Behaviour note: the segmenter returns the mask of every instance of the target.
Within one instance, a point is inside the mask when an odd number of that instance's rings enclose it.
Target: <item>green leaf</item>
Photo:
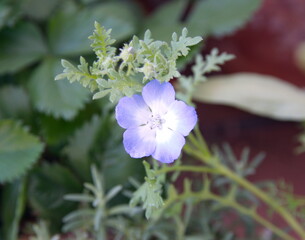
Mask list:
[[[156,39],[160,40],[167,41],[171,39],[171,32],[181,32],[185,24],[181,23],[180,19],[189,1],[175,0],[162,5],[161,7],[157,9],[152,16],[148,18],[148,20],[144,22],[143,26],[143,33],[146,29],[150,29]]]
[[[41,34],[36,26],[32,24],[28,23],[21,23],[12,29],[6,29],[1,32],[0,37],[0,74],[7,73],[13,73],[18,71],[35,62],[41,58],[47,51]]]
[[[3,225],[3,234],[6,240],[16,240],[18,236],[20,221],[23,214],[26,200],[26,183],[25,179],[20,179],[10,184],[6,184],[3,188],[2,200],[1,209],[1,217]]]
[[[95,27],[95,31],[94,29],[93,35],[89,36],[89,39],[93,41],[93,44],[92,42],[91,46],[93,50],[97,55],[99,58],[105,57],[106,59],[107,55],[112,56],[115,52],[116,48],[110,46],[115,43],[115,40],[110,37],[111,32],[112,30],[111,29],[107,30],[97,22],[96,21],[94,25]]]
[[[194,6],[187,23],[188,28],[191,34],[212,35],[221,36],[232,32],[238,28],[242,27],[246,23],[261,4],[261,0],[203,0],[205,1],[200,1]]]
[[[202,55],[197,55],[196,58],[195,63],[192,68],[193,76],[189,76],[187,77],[182,75],[178,80],[179,84],[179,92],[177,92],[177,98],[182,100],[191,105],[191,100],[195,90],[198,84],[204,82],[208,78],[204,75],[213,71],[220,71],[220,64],[224,64],[225,62],[233,59],[234,55],[229,54],[225,53],[218,54],[218,49],[214,48],[209,55],[208,54],[204,60]]]
[[[31,77],[29,84],[29,88],[30,96],[36,109],[47,114],[50,114],[57,118],[61,117],[68,120],[73,118],[84,105],[88,98],[89,92],[85,89],[81,87],[78,83],[71,84],[67,81],[55,81],[54,79],[56,75],[60,72],[60,64],[59,60],[49,58],[44,61],[34,72]]]
[[[22,3],[22,8],[23,14],[24,14],[29,17],[38,20],[42,20],[47,19],[54,10],[58,4],[59,0],[20,0]]]
[[[62,217],[71,211],[75,208],[75,204],[64,200],[64,195],[73,192],[81,192],[82,188],[81,184],[76,177],[72,174],[70,170],[58,164],[45,164],[35,169],[32,174],[30,179],[29,190],[29,197],[30,203],[34,210],[38,212],[40,217],[48,219],[52,224],[52,228],[58,228],[61,224]]]
[[[202,42],[202,38],[198,36],[196,37],[187,37],[188,31],[186,28],[183,28],[181,36],[178,38],[176,33],[174,32],[172,36],[171,47],[172,47],[173,55],[176,56],[187,56],[190,50],[190,48],[188,47],[198,44],[201,40]]]
[[[10,181],[24,174],[38,159],[43,148],[43,146],[36,137],[30,134],[16,122],[9,120],[1,120],[0,123],[0,183]]]
[[[89,156],[89,152],[94,144],[98,133],[101,126],[101,118],[95,115],[90,122],[86,123],[80,128],[75,132],[74,136],[69,139],[68,145],[64,148],[63,153],[68,156],[71,165],[76,172],[86,180],[90,182],[90,164],[91,162]]]
[[[88,87],[91,91],[97,90],[98,86],[95,80],[99,77],[96,75],[91,74],[91,73],[88,67],[88,63],[86,61],[83,57],[80,57],[80,63],[81,64],[76,67],[68,61],[66,60],[62,60],[61,63],[64,68],[64,69],[63,73],[58,74],[55,78],[55,80],[60,80],[67,79],[72,83],[76,81],[83,85],[84,87]]]
[[[0,29],[1,29],[6,26],[10,27],[14,25],[17,20],[21,17],[21,13],[20,9],[21,5],[21,1],[12,1],[6,0],[8,1],[1,1],[0,6]]]
[[[98,112],[99,108],[95,102],[91,102],[91,103],[86,105],[86,107],[79,112],[76,117],[69,121],[61,118],[55,118],[49,115],[41,114],[37,115],[39,125],[38,127],[40,131],[40,135],[42,135],[47,144],[54,146],[58,146],[66,142],[69,137],[79,128],[86,122],[90,120],[92,116]]]
[[[145,209],[145,215],[148,220],[153,214],[156,210],[163,206],[164,203],[162,198],[160,194],[161,194],[161,186],[159,183],[155,182],[148,182],[146,181],[140,188],[133,193],[133,196],[130,202],[130,204],[133,208],[135,206],[139,203],[143,203],[143,209]]]
[[[104,3],[90,8],[86,8],[77,12],[68,14],[60,14],[51,19],[48,32],[52,51],[57,54],[68,56],[78,55],[88,53],[91,51],[90,46],[90,41],[88,37],[94,31],[94,21],[101,22],[106,29],[112,29],[112,36],[119,41],[129,37],[135,30],[134,16],[131,12],[127,5],[121,2],[117,3],[111,2],[113,3]]]
[[[25,118],[26,116],[30,111],[30,103],[29,98],[26,92],[22,87],[10,86],[5,86],[1,88],[0,89],[0,118],[12,118],[21,117]]]
[[[69,140],[67,145],[62,152],[68,157],[68,163],[74,171],[86,181],[90,181],[91,177],[90,172],[90,166],[92,163],[96,164],[102,168],[105,179],[107,179],[106,186],[106,190],[116,185],[126,182],[130,176],[138,178],[143,176],[142,166],[137,160],[130,158],[123,148],[122,141],[122,130],[116,123],[111,114],[106,113],[103,118],[96,116],[79,128]]]

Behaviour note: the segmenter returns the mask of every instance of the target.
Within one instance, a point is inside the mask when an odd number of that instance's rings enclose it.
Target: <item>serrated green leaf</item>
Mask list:
[[[88,37],[93,31],[95,21],[102,23],[105,28],[112,29],[112,36],[119,41],[120,41],[130,36],[135,30],[134,16],[129,9],[129,7],[123,3],[117,3],[113,2],[111,3],[105,3],[73,13],[67,14],[60,14],[51,19],[49,26],[49,38],[52,50],[54,53],[66,56],[71,56],[79,54],[89,53],[91,51],[90,46],[90,41]]]
[[[62,217],[75,208],[75,204],[71,202],[64,200],[64,195],[73,192],[81,192],[82,188],[81,182],[74,176],[70,170],[65,167],[58,164],[45,164],[35,169],[32,174],[30,179],[29,190],[29,198],[31,206],[38,212],[41,217],[49,219],[53,226],[50,226],[54,228],[61,226],[61,221]]]
[[[10,181],[25,174],[28,169],[37,161],[42,150],[43,146],[36,137],[29,133],[17,123],[13,121],[9,120],[1,120],[0,123],[0,183]]]
[[[7,73],[11,73],[16,72],[40,59],[47,51],[47,49],[45,45],[41,34],[36,26],[30,23],[20,23],[12,29],[6,29],[1,32],[0,37],[0,74]]]
[[[26,116],[30,111],[31,110],[30,105],[28,94],[26,92],[22,87],[11,86],[9,85],[10,86],[5,86],[1,88],[0,89],[0,119],[3,118],[11,118],[22,117],[26,118]]]
[[[56,74],[60,73],[60,64],[58,59],[53,59],[49,58],[44,61],[34,72],[31,77],[29,83],[29,88],[30,96],[32,100],[34,107],[38,110],[44,113],[49,114],[57,118],[61,117],[68,120],[73,118],[84,105],[88,99],[89,93],[85,88],[83,88],[77,83],[70,84],[67,80],[59,81],[54,80]]]
[[[187,22],[187,26],[191,34],[210,35],[214,35],[219,36],[224,35],[230,33],[244,25],[250,18],[254,12],[261,5],[261,0],[206,0],[202,0],[193,6],[193,10],[190,14],[190,16]]]
[[[102,124],[101,118],[95,115],[90,122],[86,123],[80,128],[76,131],[74,135],[70,139],[67,146],[64,148],[63,153],[69,158],[69,162],[72,168],[81,176],[88,181],[90,181],[90,166],[91,160],[90,162],[89,152],[92,148],[95,143],[96,138],[100,128]]]

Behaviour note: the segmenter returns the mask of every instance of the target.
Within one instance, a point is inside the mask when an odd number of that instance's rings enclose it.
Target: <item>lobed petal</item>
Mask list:
[[[118,123],[121,127],[126,129],[127,128],[136,127],[147,123],[149,117],[151,113],[148,106],[147,105],[144,101],[142,96],[138,95],[134,95],[131,97],[125,97],[121,98],[115,110],[116,119]]]
[[[184,138],[179,132],[173,131],[167,128],[162,128],[162,130],[158,130],[156,133],[156,146],[155,150],[152,155],[155,159],[161,162],[166,163],[170,163],[177,159],[180,155],[182,148],[183,147],[185,143],[185,139]]]
[[[175,101],[175,92],[173,87],[170,83],[166,82],[167,83],[161,83],[157,80],[156,79],[151,81],[143,87],[142,95],[146,104],[150,107],[151,111],[155,114],[164,114],[167,110],[168,106],[173,102]]]
[[[187,136],[193,128],[194,128],[197,121],[197,115],[194,107],[189,106],[183,102],[175,100],[169,107],[168,111],[164,116],[165,123],[164,126],[174,131],[178,131],[180,133],[184,136]]]
[[[131,157],[136,158],[140,158],[151,155],[155,150],[156,146],[156,135],[155,131],[150,129],[150,127],[146,126],[139,126],[141,127],[129,128],[124,132],[123,137],[123,143],[126,151]]]

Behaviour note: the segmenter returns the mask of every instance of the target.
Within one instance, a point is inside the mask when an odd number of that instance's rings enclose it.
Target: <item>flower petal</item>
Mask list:
[[[131,97],[125,97],[121,98],[115,110],[118,123],[122,128],[125,128],[136,127],[147,123],[149,117],[151,113],[147,105],[144,101],[141,95],[134,95]]]
[[[144,86],[142,93],[143,98],[146,103],[150,108],[154,114],[164,114],[167,110],[168,106],[173,102],[175,101],[175,92],[173,87],[170,83],[166,82],[165,83],[161,83],[157,80],[153,80]]]
[[[156,136],[156,148],[152,155],[155,159],[164,163],[170,163],[177,159],[178,159],[179,156],[181,152],[182,148],[185,143],[185,140],[183,136],[179,133],[175,131],[173,131],[167,128],[161,128],[163,129],[157,131]]]
[[[147,126],[142,126],[133,128],[129,128],[124,132],[123,139],[123,143],[126,151],[131,157],[135,158],[139,158],[151,155],[155,150],[156,146],[156,132],[146,125]]]
[[[194,107],[189,106],[182,101],[179,101],[175,100],[169,107],[168,111],[164,116],[164,118],[165,122],[163,126],[168,128],[174,131],[178,131],[180,133],[184,136],[187,136],[194,127],[197,121],[197,115]]]

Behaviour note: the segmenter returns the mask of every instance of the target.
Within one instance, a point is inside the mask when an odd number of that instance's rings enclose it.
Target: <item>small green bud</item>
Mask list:
[[[143,67],[138,69],[139,72],[143,72],[145,76],[144,79],[145,80],[151,79],[154,78],[154,77],[156,73],[156,69],[155,64],[151,63],[150,61],[146,60],[143,66]]]
[[[126,43],[123,48],[119,49],[121,50],[121,52],[119,56],[123,61],[124,63],[133,61],[135,57],[135,53],[136,53],[134,48],[133,47],[129,47]]]

